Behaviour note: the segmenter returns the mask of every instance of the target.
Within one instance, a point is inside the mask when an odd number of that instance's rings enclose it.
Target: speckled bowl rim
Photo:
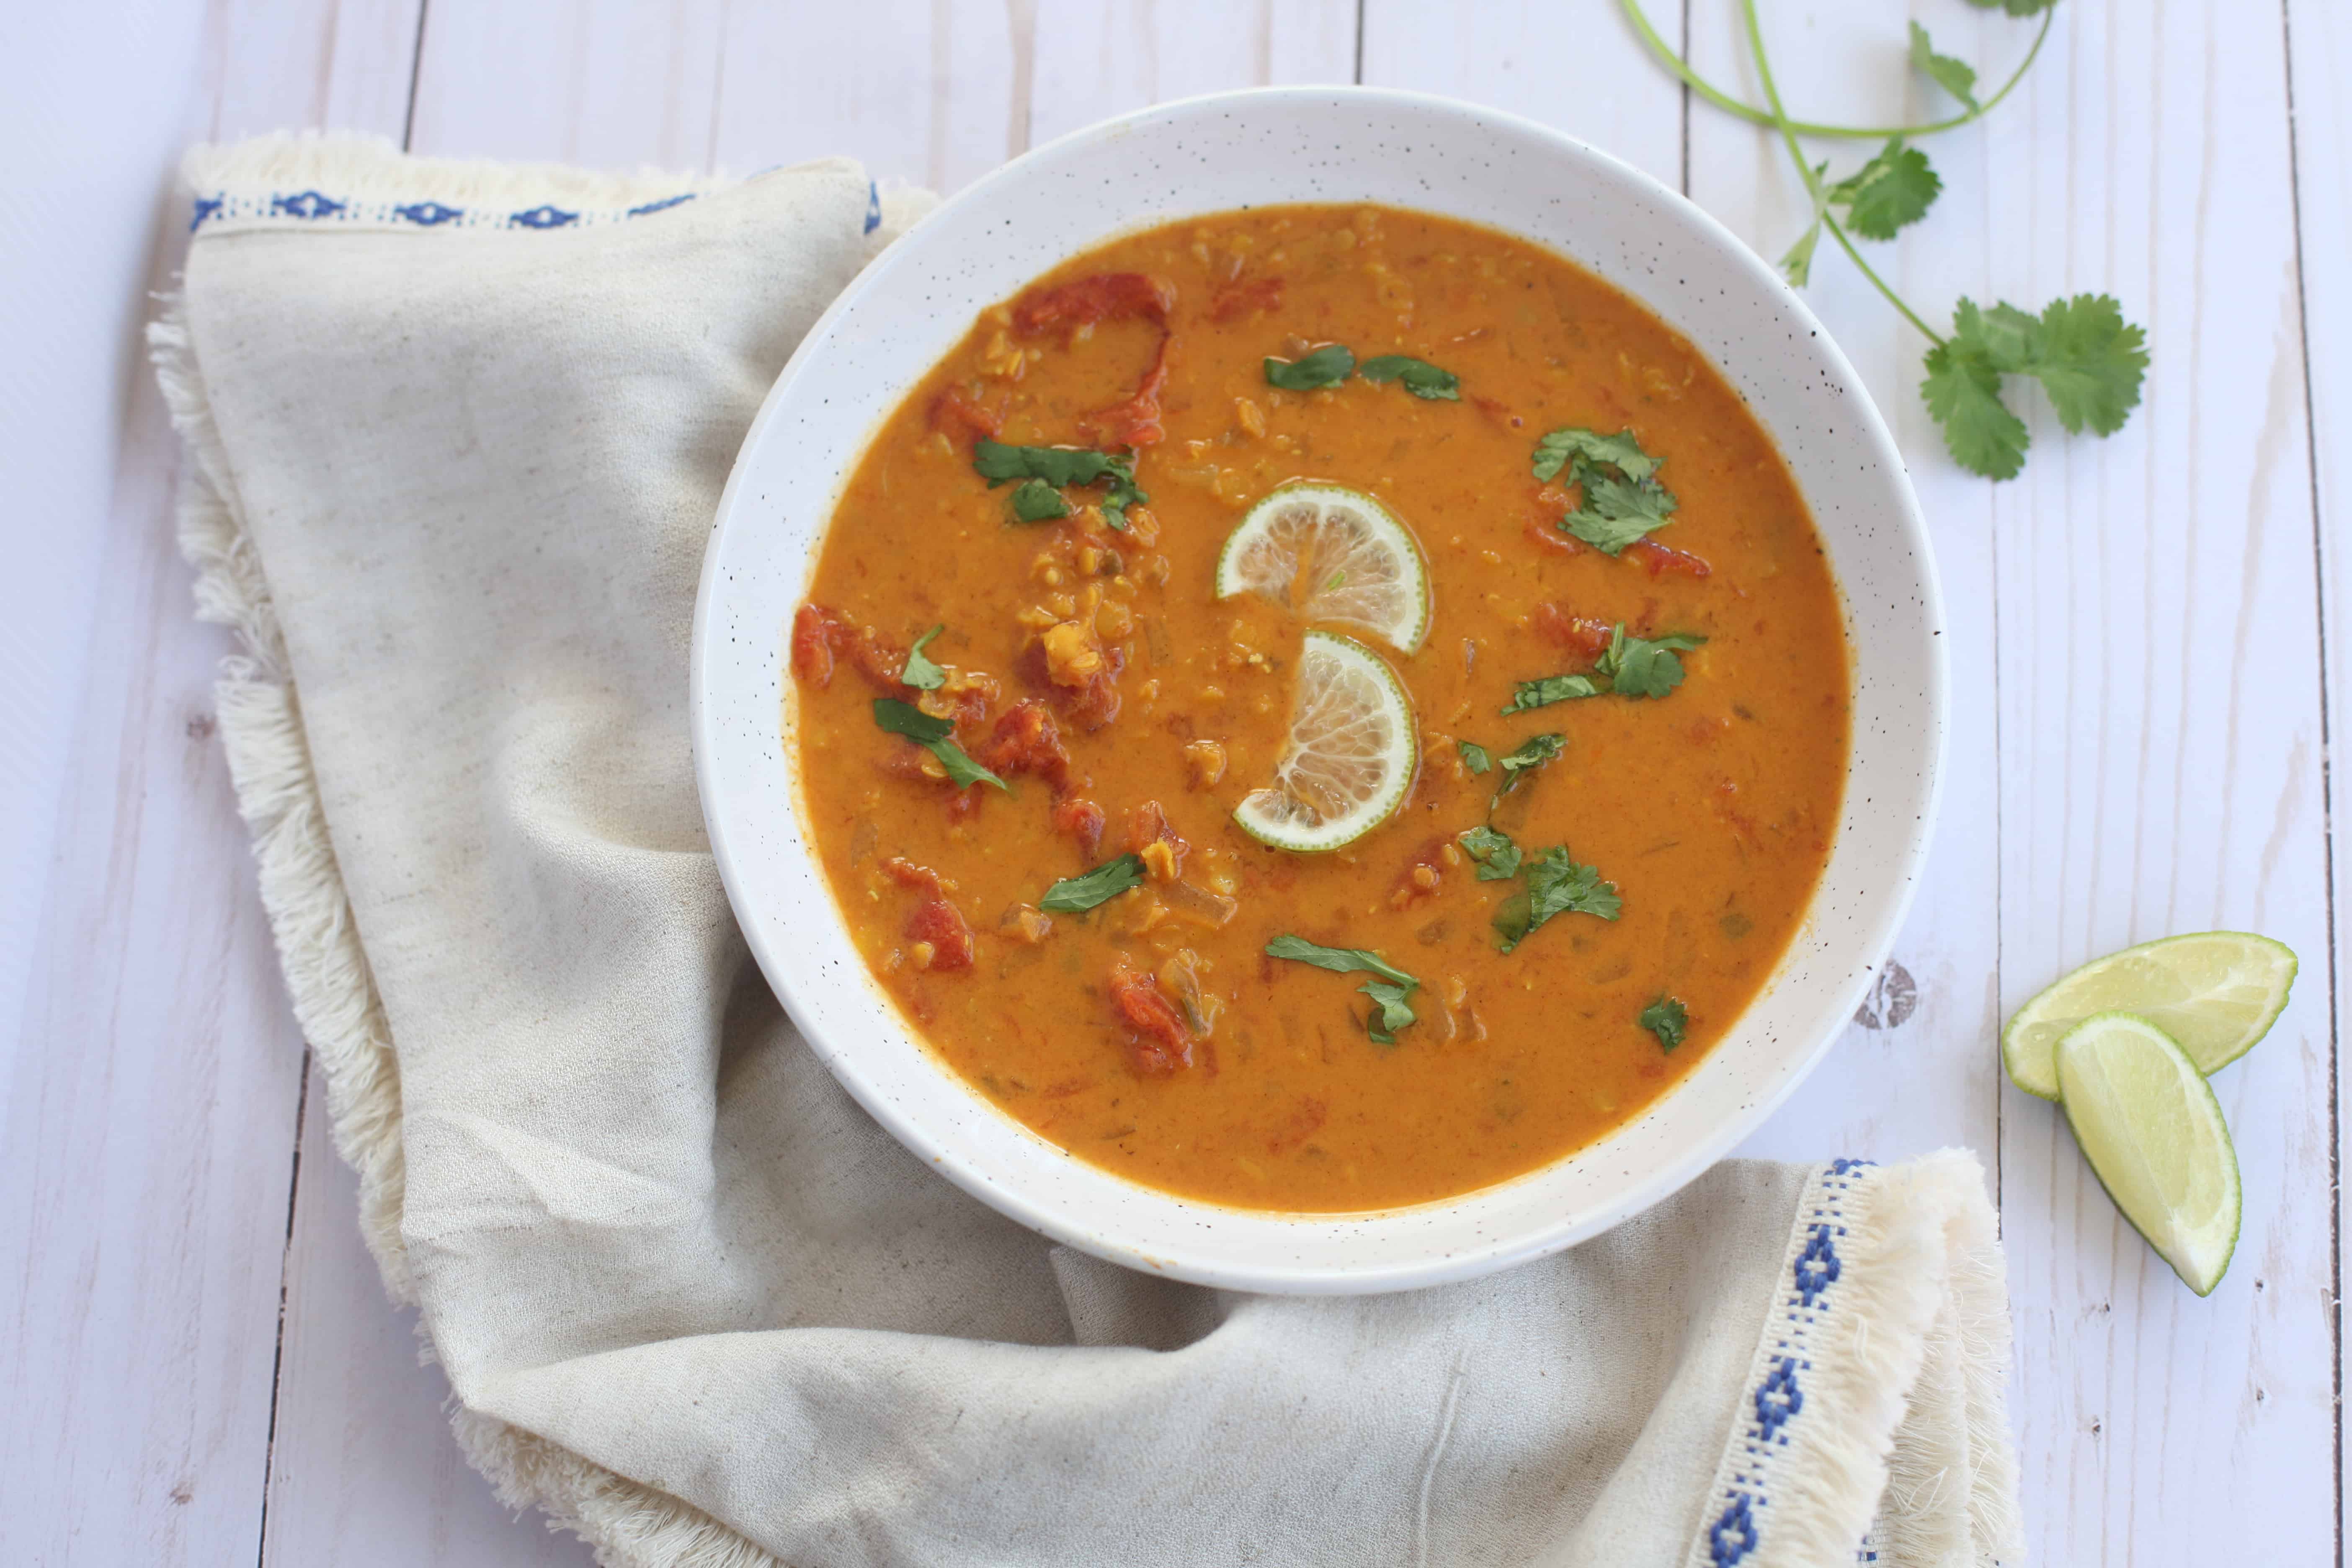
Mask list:
[[[877,258],[814,323],[754,418],[716,514],[691,634],[691,729],[706,822],[723,882],[755,959],[806,1039],[849,1093],[908,1149],[974,1196],[1048,1237],[1121,1264],[1214,1287],[1291,1293],[1355,1293],[1414,1288],[1473,1277],[1587,1240],[1662,1201],[1730,1152],[1817,1066],[1883,962],[1916,890],[1940,795],[1948,706],[1943,608],[1928,536],[1895,444],[1857,374],[1797,295],[1731,233],[1679,195],[1611,155],[1514,115],[1427,95],[1368,88],[1259,89],[1167,103],[1076,132],[1011,162],[949,200]],[[786,625],[806,585],[834,500],[883,419],[984,306],[1111,234],[1181,217],[1284,201],[1360,201],[1465,216],[1557,249],[1643,301],[1726,374],[1779,442],[1830,548],[1856,659],[1853,741],[1839,835],[1807,920],[1759,999],[1695,1070],[1601,1142],[1510,1181],[1438,1203],[1367,1214],[1289,1215],[1191,1201],[1127,1182],[1059,1150],[988,1102],[923,1047],[857,958],[822,873],[800,838],[801,796],[789,745]],[[1150,174],[1219,193],[1036,236],[1013,225],[1041,189],[1127,191],[1144,155]],[[1542,175],[1523,212],[1496,216],[1461,195],[1500,161]],[[1541,232],[1571,202],[1623,227],[1611,256]],[[928,335],[932,352],[891,348],[911,369],[877,377],[856,367],[895,331]],[[950,264],[942,250],[978,239],[988,260]],[[948,285],[958,264],[983,280]]]

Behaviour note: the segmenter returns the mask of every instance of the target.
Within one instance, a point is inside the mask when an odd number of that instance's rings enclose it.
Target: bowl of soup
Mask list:
[[[1170,104],[1063,139],[977,182],[888,248],[814,327],[756,417],[719,508],[693,633],[694,737],[711,844],[753,954],[812,1047],[877,1121],[947,1179],[1044,1234],[1124,1264],[1232,1289],[1367,1292],[1459,1279],[1575,1243],[1656,1203],[1727,1152],[1816,1064],[1883,960],[1917,879],[1936,801],[1946,710],[1939,603],[1927,536],[1891,438],[1852,367],[1778,276],[1690,203],[1592,148],[1494,110],[1385,90],[1296,88]]]

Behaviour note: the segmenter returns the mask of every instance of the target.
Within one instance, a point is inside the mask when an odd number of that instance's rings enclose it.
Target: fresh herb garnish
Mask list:
[[[1267,356],[1264,362],[1264,375],[1268,384],[1284,390],[1309,391],[1336,385],[1345,381],[1357,365],[1352,352],[1343,344],[1331,343],[1314,350],[1291,362]]]
[[[1516,789],[1537,769],[1559,756],[1566,746],[1565,737],[1558,733],[1542,733],[1531,737],[1516,749],[1496,760],[1503,776],[1494,799],[1497,803]]]
[[[1014,492],[1013,510],[1019,521],[1036,521],[1067,514],[1066,505],[1059,514],[1044,509],[1043,494],[1055,489],[1098,484],[1107,486],[1101,507],[1106,522],[1114,529],[1126,529],[1125,507],[1148,502],[1150,497],[1136,485],[1132,460],[1091,449],[1005,445],[984,437],[975,442],[972,467],[993,487],[1018,480],[1036,482],[1024,484]]]
[[[1559,521],[1562,530],[1612,556],[1669,521],[1678,504],[1675,496],[1654,478],[1664,459],[1643,452],[1630,428],[1610,437],[1584,427],[1564,427],[1549,432],[1538,442],[1531,465],[1536,479],[1548,483],[1566,472],[1567,480],[1582,489],[1581,504]]]
[[[1010,792],[1003,779],[973,761],[951,738],[955,725],[950,720],[934,717],[906,702],[887,698],[873,700],[875,722],[884,731],[904,736],[926,747],[940,761],[950,781],[960,789],[980,782]]]
[[[1523,852],[1507,835],[1488,826],[1481,825],[1458,836],[1458,840],[1465,851],[1476,865],[1475,876],[1477,880],[1503,880],[1517,876],[1520,868]]]
[[[1068,516],[1071,510],[1066,501],[1057,490],[1042,479],[1029,479],[1017,485],[1011,496],[1012,510],[1016,521],[1025,523],[1056,520]]]
[[[1391,354],[1379,356],[1362,363],[1356,372],[1362,379],[1378,384],[1398,381],[1414,396],[1430,400],[1459,400],[1459,380],[1454,374],[1422,360],[1409,356]]]
[[[1685,671],[1676,653],[1702,647],[1707,639],[1695,635],[1673,634],[1651,639],[1628,636],[1622,623],[1613,629],[1611,646],[1595,664],[1598,671],[1611,679],[1613,692],[1633,699],[1664,698],[1685,679]]]
[[[1662,995],[1643,1010],[1638,1018],[1639,1026],[1653,1033],[1664,1051],[1671,1052],[1685,1041],[1688,1019],[1687,1010],[1682,1002],[1671,996]]]
[[[2037,58],[2051,29],[2054,0],[1972,0],[2016,17],[2041,15],[2043,21],[2024,60],[1997,91],[1979,100],[1973,68],[1937,52],[1926,29],[1911,24],[1909,62],[1957,99],[1964,112],[1925,124],[1885,127],[1825,125],[1792,120],[1780,100],[1752,0],[1743,3],[1750,49],[1767,103],[1762,107],[1735,99],[1696,73],[1657,33],[1637,0],[1621,0],[1629,19],[1654,54],[1696,94],[1722,110],[1778,131],[1811,197],[1811,222],[1781,263],[1792,284],[1805,286],[1818,239],[1825,231],[1878,292],[1928,341],[1921,394],[1955,460],[1969,470],[1999,480],[2020,473],[2030,441],[2028,429],[2003,400],[2003,376],[2024,374],[2041,381],[2066,430],[2112,435],[2138,404],[2148,359],[2143,329],[2124,321],[2119,303],[2105,295],[2084,294],[2050,304],[2040,317],[2002,303],[1984,310],[1963,298],[1949,335],[1938,332],[1865,261],[1852,237],[1884,238],[1923,214],[1941,184],[1907,139],[1970,123],[2008,98]],[[1887,140],[1879,153],[1855,174],[1833,183],[1826,180],[1826,166],[1810,163],[1797,136]]]
[[[916,639],[908,653],[900,677],[901,684],[925,690],[937,689],[945,682],[945,671],[926,655],[924,650],[944,629],[943,626],[936,625]]]
[[[1359,987],[1359,991],[1372,1000],[1372,1010],[1367,1017],[1368,1036],[1372,1042],[1382,1045],[1394,1045],[1394,1031],[1416,1022],[1416,1016],[1408,1002],[1410,988],[1374,979]]]
[[[1600,694],[1602,689],[1591,678],[1583,675],[1563,674],[1517,683],[1511,704],[1499,711],[1506,716],[1571,700],[1590,698]]]
[[[1499,905],[1492,920],[1500,951],[1507,952],[1559,913],[1581,912],[1612,921],[1618,919],[1622,904],[1614,885],[1601,879],[1595,866],[1574,864],[1565,846],[1557,846],[1525,864],[1526,889]]]
[[[1393,1032],[1417,1021],[1407,999],[1421,984],[1417,978],[1391,965],[1374,952],[1365,950],[1327,947],[1287,933],[1270,939],[1264,951],[1268,956],[1301,963],[1335,973],[1366,972],[1380,977],[1358,989],[1372,1000],[1373,1009],[1367,1021],[1369,1036],[1376,1044],[1393,1044]]]
[[[1465,741],[1456,742],[1458,753],[1465,768],[1475,775],[1483,775],[1490,770],[1493,764],[1489,752],[1480,744]]]
[[[1080,912],[1092,910],[1139,884],[1146,871],[1139,856],[1128,852],[1076,877],[1057,881],[1038,900],[1039,910],[1053,912]]]

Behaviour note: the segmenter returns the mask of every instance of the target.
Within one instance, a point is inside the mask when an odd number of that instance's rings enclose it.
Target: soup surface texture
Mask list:
[[[884,425],[843,494],[793,628],[786,721],[814,843],[857,948],[928,1047],[999,1108],[1074,1155],[1149,1186],[1234,1206],[1307,1212],[1381,1209],[1451,1197],[1559,1160],[1628,1120],[1692,1068],[1748,1004],[1801,925],[1834,836],[1848,748],[1849,671],[1836,584],[1792,479],[1756,418],[1693,347],[1632,300],[1555,253],[1470,225],[1393,209],[1291,206],[1178,222],[1100,246],[988,312]]]

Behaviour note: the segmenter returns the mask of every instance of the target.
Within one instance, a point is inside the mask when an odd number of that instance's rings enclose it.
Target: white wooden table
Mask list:
[[[1796,231],[1798,188],[1769,137],[1692,100],[1645,57],[1608,0],[880,0],[782,6],[727,0],[93,0],[0,20],[13,85],[0,109],[0,328],[9,573],[0,589],[0,1563],[583,1563],[585,1549],[506,1513],[460,1462],[407,1324],[386,1307],[354,1230],[354,1184],[327,1149],[320,1086],[281,994],[207,703],[223,635],[193,623],[167,513],[178,458],[131,334],[182,252],[184,218],[160,203],[178,145],[296,125],[363,129],[425,153],[743,171],[844,151],[882,174],[951,190],[1034,142],[1150,100],[1258,82],[1358,80],[1460,95],[1553,123],[1649,169],[1774,257]],[[2115,439],[2067,441],[2040,405],[2025,476],[1996,487],[1950,466],[1915,395],[1920,342],[1826,247],[1811,298],[1898,429],[1933,530],[1953,625],[1956,724],[1933,874],[1895,952],[1917,998],[1853,1029],[1750,1151],[1791,1158],[1979,1150],[2003,1212],[2019,1352],[2013,1407],[2036,1560],[2051,1564],[2304,1564],[2342,1560],[2338,976],[2352,946],[2335,933],[2328,744],[2352,677],[2352,592],[2340,520],[2352,506],[2352,16],[2326,0],[2066,0],[2042,62],[1992,120],[1927,144],[1948,188],[1931,219],[1882,252],[1891,279],[1934,316],[1961,294],[2025,303],[2104,288],[2148,328],[2155,359],[2144,407]],[[1998,1019],[2062,968],[2133,940],[2220,925],[2267,931],[2304,956],[2294,1003],[2265,1045],[2217,1079],[2244,1168],[2247,1217],[2235,1267],[2211,1300],[2191,1298],[2115,1215],[2052,1109],[2003,1086],[1992,1047]],[[1866,0],[1763,0],[1791,110],[1833,120],[1918,118],[1929,90],[1904,71],[1905,9]],[[1704,70],[1752,94],[1731,0],[1659,0],[1652,14]],[[1945,0],[1913,0],[1941,47],[2004,72],[2032,28]]]

